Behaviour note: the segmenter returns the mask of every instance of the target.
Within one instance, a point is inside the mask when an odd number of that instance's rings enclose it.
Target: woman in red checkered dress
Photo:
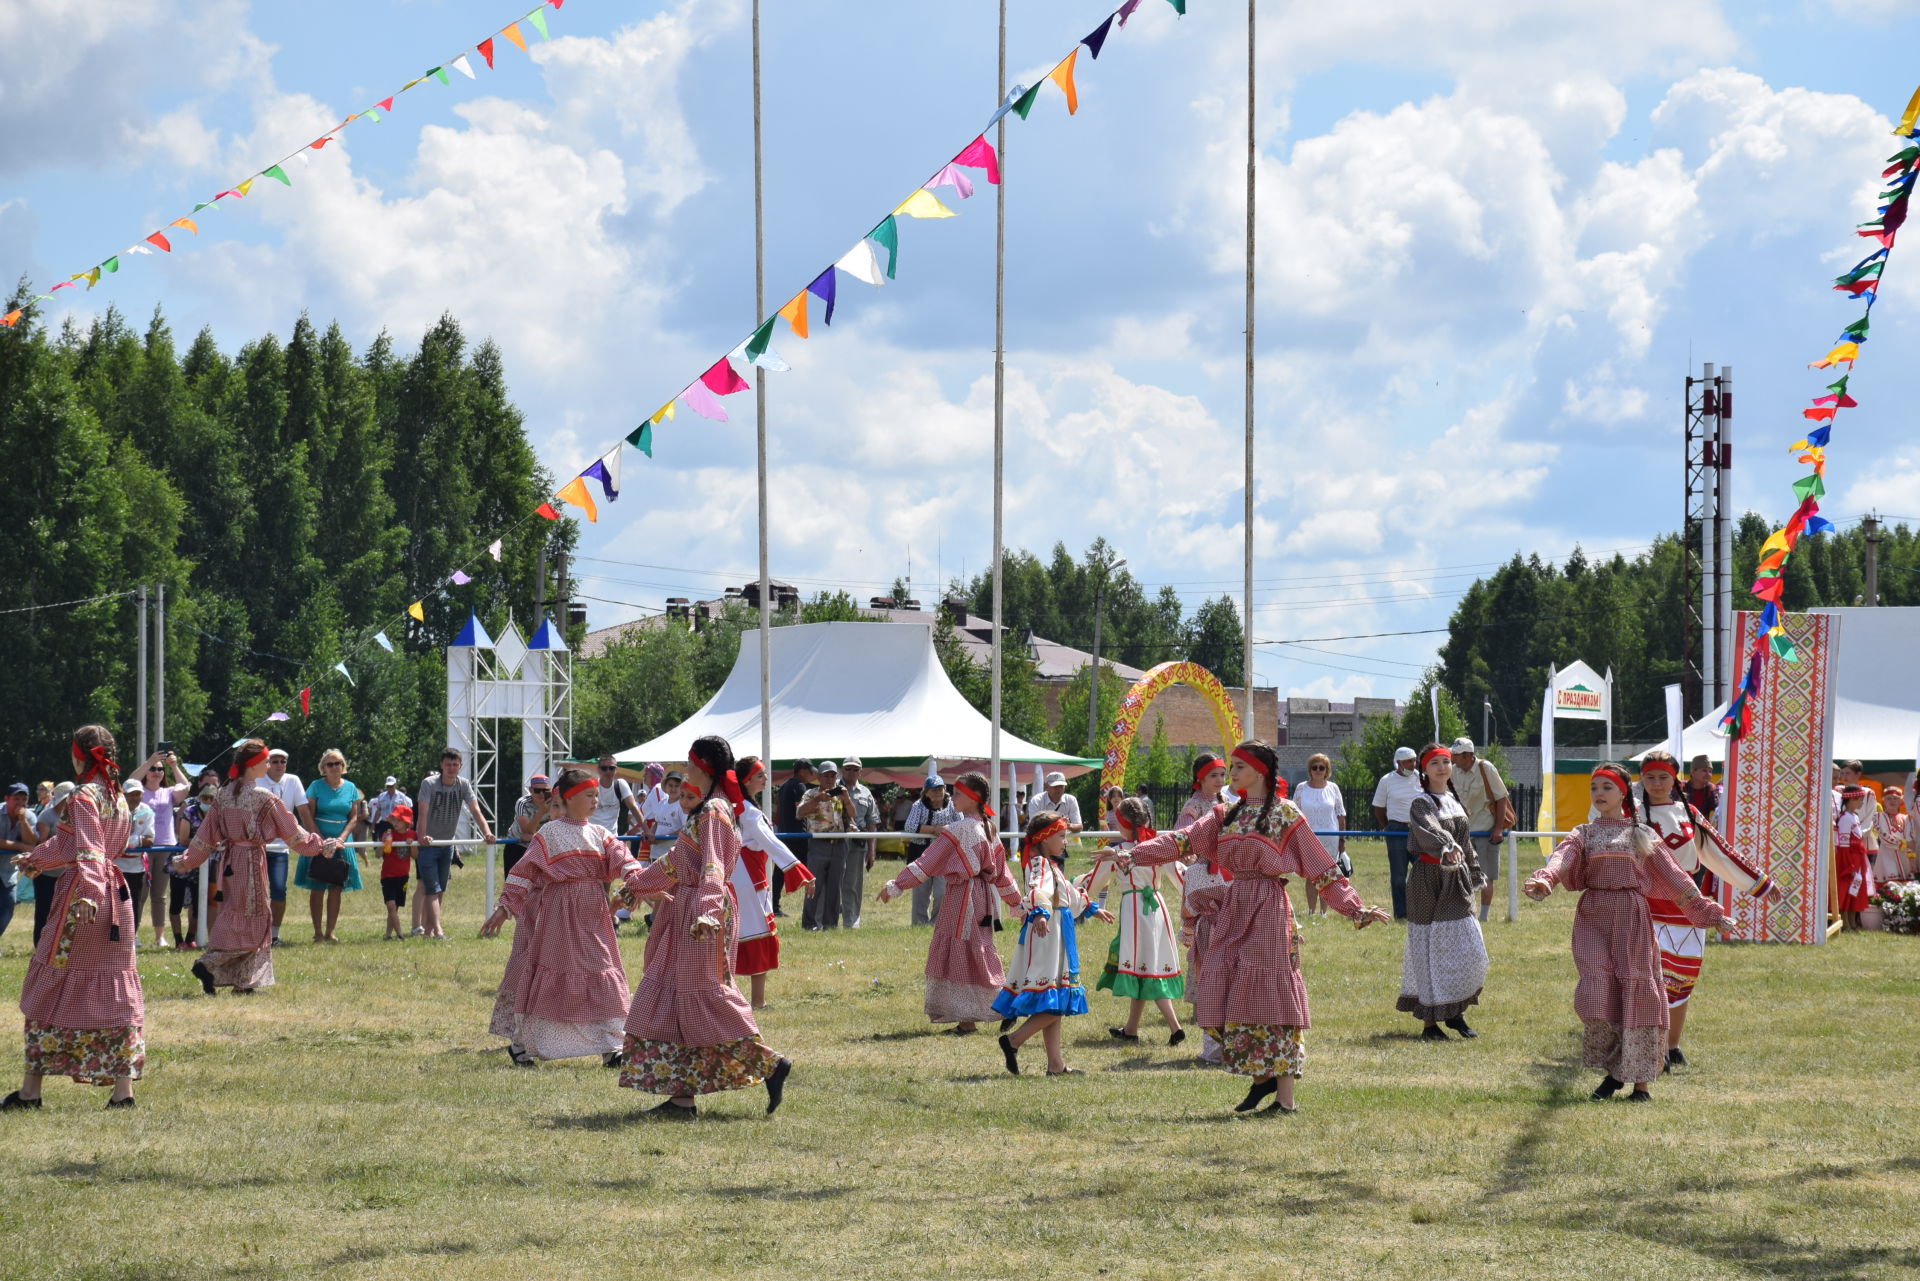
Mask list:
[[[702,797],[670,852],[624,878],[634,896],[666,895],[654,916],[644,951],[644,971],[627,1018],[621,1086],[669,1096],[653,1113],[668,1120],[694,1117],[696,1095],[766,1084],[768,1114],[779,1108],[791,1062],[763,1044],[748,999],[733,986],[733,956],[739,930],[739,909],[729,879],[742,849],[735,822],[745,805],[730,746],[723,737],[698,738],[690,751],[687,783]]]
[[[1298,809],[1278,796],[1278,757],[1267,744],[1249,740],[1234,748],[1229,781],[1241,799],[1230,809],[1221,807],[1188,827],[1159,835],[1135,847],[1121,862],[1151,866],[1198,858],[1230,873],[1193,989],[1197,1023],[1220,1041],[1227,1070],[1255,1079],[1236,1111],[1251,1111],[1269,1094],[1275,1097],[1267,1112],[1294,1112],[1294,1083],[1304,1068],[1304,1031],[1309,1025],[1307,994],[1300,974],[1297,934],[1286,886],[1288,876],[1299,876],[1313,884],[1330,907],[1353,920],[1357,929],[1392,917],[1384,909],[1365,906]]]
[[[16,861],[27,876],[58,873],[48,923],[28,967],[19,1003],[25,1018],[26,1067],[20,1088],[0,1101],[0,1110],[41,1107],[41,1084],[46,1074],[65,1075],[80,1083],[113,1086],[108,1107],[133,1107],[132,1082],[142,1074],[144,1059],[144,1001],[134,959],[135,923],[129,890],[114,861],[123,854],[132,822],[115,774],[113,737],[102,725],[85,725],[75,732],[71,748],[77,784],[54,836]]]
[[[560,774],[555,787],[567,816],[544,823],[508,876],[498,904],[481,929],[481,937],[495,937],[507,919],[520,917],[537,892],[538,913],[524,928],[529,935],[511,984],[513,999],[511,1056],[516,1064],[531,1066],[534,1060],[601,1055],[607,1067],[618,1066],[629,992],[605,887],[640,871],[641,863],[614,833],[589,821],[598,802],[599,780],[585,769],[567,769]]]
[[[814,894],[815,877],[779,838],[772,825],[750,798],[766,781],[764,763],[752,755],[739,760],[736,770],[747,800],[738,818],[742,845],[740,858],[729,877],[740,911],[734,962],[735,976],[749,979],[749,1005],[757,1010],[765,1006],[767,974],[779,968],[780,941],[771,897],[772,877],[776,871],[781,875],[783,892],[790,894],[802,889],[809,898]]]
[[[1574,997],[1575,1012],[1583,1021],[1583,1062],[1606,1075],[1591,1097],[1607,1100],[1627,1082],[1634,1082],[1631,1101],[1648,1101],[1650,1085],[1666,1062],[1669,1011],[1648,899],[1659,897],[1673,903],[1690,923],[1703,927],[1720,926],[1726,918],[1718,903],[1705,897],[1649,826],[1638,819],[1624,767],[1608,763],[1594,769],[1589,791],[1598,819],[1578,826],[1558,844],[1545,869],[1529,878],[1524,888],[1530,899],[1543,900],[1556,886],[1583,892],[1574,920],[1572,944],[1578,979]]]

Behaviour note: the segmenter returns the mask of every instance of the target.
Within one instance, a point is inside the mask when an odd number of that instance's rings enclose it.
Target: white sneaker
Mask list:
[[[424,928],[416,926],[411,931],[411,937],[426,937],[426,932]]]
[[[170,944],[163,935],[152,946],[157,950],[169,950]]]

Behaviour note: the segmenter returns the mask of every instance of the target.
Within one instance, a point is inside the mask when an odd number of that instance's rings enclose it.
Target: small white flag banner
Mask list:
[[[501,560],[502,556],[502,539],[495,539],[488,547],[488,551],[492,559],[497,562]]]
[[[394,648],[390,640],[383,631],[376,633],[374,640],[378,644],[386,651],[390,653],[394,652]]]
[[[334,669],[346,678],[351,686],[355,684],[352,679],[343,661],[335,664]]]

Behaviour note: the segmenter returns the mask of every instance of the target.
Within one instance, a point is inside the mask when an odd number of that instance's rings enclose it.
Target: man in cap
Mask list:
[[[909,863],[924,854],[941,827],[957,822],[962,817],[950,802],[945,781],[937,772],[924,779],[922,792],[909,811],[904,829],[908,834],[906,856]],[[915,925],[931,925],[944,898],[945,878],[936,876],[923,881],[912,890],[911,923]]]
[[[41,808],[35,820],[36,844],[51,839],[66,814],[69,800],[77,785],[72,780],[63,780],[55,786],[46,805]],[[34,919],[33,940],[36,946],[48,920],[58,879],[57,872],[36,876],[33,881],[34,899]]]
[[[1084,829],[1080,808],[1077,798],[1066,792],[1066,778],[1063,772],[1055,771],[1047,774],[1044,780],[1044,790],[1032,800],[1028,808],[1028,820],[1039,814],[1050,813],[1064,819],[1070,832],[1077,833]]]
[[[269,750],[267,772],[256,781],[255,787],[278,795],[289,812],[308,830],[313,830],[314,822],[304,785],[298,775],[290,772],[288,754],[285,749],[276,747]],[[284,946],[280,932],[286,906],[286,888],[289,859],[288,847],[284,841],[274,840],[265,846],[269,885],[269,893],[272,921],[272,947]]]
[[[777,789],[775,797],[774,822],[779,836],[797,859],[809,866],[809,840],[804,834],[805,828],[797,812],[798,806],[817,779],[811,760],[803,757],[794,760],[790,775]],[[783,877],[771,877],[771,891],[774,916],[786,915],[780,907]]]
[[[846,928],[859,929],[865,872],[873,866],[877,855],[877,840],[848,841],[849,854],[842,880],[840,918]],[[876,832],[880,830],[880,810],[873,794],[861,781],[863,763],[856,757],[848,756],[842,764],[843,778],[852,807],[852,820],[849,831]]]
[[[1371,803],[1376,827],[1385,829],[1394,918],[1402,920],[1406,918],[1406,890],[1409,862],[1407,830],[1411,803],[1423,791],[1417,765],[1417,753],[1410,747],[1400,746],[1394,753],[1394,770],[1379,779]]]
[[[807,791],[795,811],[809,833],[807,865],[817,881],[814,894],[805,902],[802,925],[809,931],[832,929],[839,923],[842,889],[851,843],[835,834],[853,830],[855,815],[849,789],[842,783],[837,763],[825,760],[816,766],[818,785]]]
[[[550,779],[543,772],[530,776],[526,793],[517,800],[502,846],[503,876],[511,874],[513,867],[526,852],[529,842],[547,820],[551,793]]]
[[[0,814],[0,935],[4,935],[13,915],[15,903],[14,891],[19,877],[14,865],[15,856],[29,852],[37,843],[33,810],[29,804],[30,792],[25,782],[17,782],[9,786]]]
[[[1463,736],[1453,741],[1449,749],[1454,767],[1452,782],[1460,802],[1467,811],[1470,831],[1481,871],[1486,879],[1480,890],[1480,921],[1488,920],[1495,885],[1499,880],[1502,842],[1514,819],[1508,789],[1492,762],[1477,757],[1476,746],[1470,738]]]
[[[370,826],[376,826],[381,822],[390,819],[395,808],[403,805],[411,808],[413,804],[412,798],[400,788],[397,777],[390,775],[385,778],[382,791],[376,794],[368,803]]]

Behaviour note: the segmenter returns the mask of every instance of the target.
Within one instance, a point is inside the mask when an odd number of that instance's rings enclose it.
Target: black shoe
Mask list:
[[[1668,1049],[1664,1070],[1669,1070],[1675,1066],[1683,1067],[1688,1066],[1688,1061],[1682,1050],[1677,1046]]]
[[[603,1067],[609,1069],[616,1069],[623,1066],[623,1056],[621,1052],[608,1052],[603,1055]]]
[[[1168,1046],[1178,1046],[1184,1043],[1187,1038],[1187,1031],[1183,1028],[1173,1030],[1168,1041]]]
[[[1624,1082],[1607,1075],[1590,1096],[1593,1100],[1602,1101],[1609,1099],[1624,1086]]]
[[[768,1097],[766,1111],[769,1116],[779,1108],[783,1099],[784,1086],[792,1067],[791,1061],[785,1058],[780,1058],[772,1072],[765,1080]]]
[[[971,1036],[978,1028],[964,1028],[957,1025],[946,1030],[945,1034],[958,1037]]]
[[[519,1046],[509,1045],[507,1051],[511,1063],[515,1066],[525,1068],[534,1068],[538,1066],[537,1060],[528,1054]]]
[[[1254,1110],[1261,1100],[1277,1091],[1277,1078],[1271,1077],[1264,1081],[1255,1082],[1250,1088],[1245,1098],[1234,1107],[1234,1111],[1243,1113]]]
[[[1292,1115],[1298,1112],[1298,1106],[1282,1106],[1277,1097],[1266,1107],[1260,1110],[1260,1115],[1270,1115],[1275,1114]]]
[[[1437,1025],[1430,1025],[1423,1028],[1421,1039],[1429,1041],[1440,1041],[1444,1042],[1449,1040],[1446,1032]]]
[[[1634,1103],[1647,1103],[1652,1101],[1650,1093],[1644,1089],[1634,1089],[1627,1097],[1626,1101]]]
[[[1110,1026],[1107,1030],[1112,1037],[1118,1040],[1128,1042],[1137,1042],[1141,1039],[1137,1033],[1128,1032],[1123,1028]]]
[[[203,960],[196,960],[191,969],[191,974],[200,981],[205,994],[210,996],[215,994],[215,985],[213,976]]]
[[[1478,1033],[1469,1026],[1463,1016],[1456,1016],[1445,1021],[1445,1026],[1453,1030],[1463,1039],[1472,1039],[1477,1037]]]
[[[998,1039],[998,1043],[1002,1051],[1006,1068],[1010,1074],[1020,1075],[1020,1068],[1018,1062],[1018,1049],[1011,1041],[1009,1036],[1003,1033]]]
[[[130,1095],[123,1099],[110,1099],[106,1105],[108,1109],[134,1108],[136,1104],[135,1098]]]
[[[670,1100],[645,1111],[642,1115],[665,1120],[689,1121],[697,1117],[697,1107],[693,1106],[682,1107]]]
[[[41,1098],[23,1099],[17,1090],[0,1099],[0,1111],[39,1109],[44,1105]]]
[[[1008,1017],[1001,1020],[998,1030],[999,1034],[1004,1036],[1012,1029],[1017,1020],[1015,1017]]]

